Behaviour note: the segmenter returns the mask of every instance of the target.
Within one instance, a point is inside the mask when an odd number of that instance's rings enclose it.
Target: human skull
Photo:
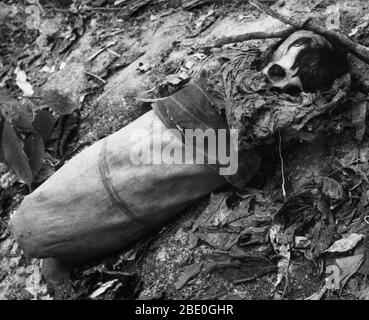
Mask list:
[[[302,90],[304,89],[300,77],[298,67],[295,63],[300,52],[308,46],[311,48],[325,48],[332,49],[331,45],[325,38],[310,31],[301,30],[293,33],[280,45],[274,53],[270,62],[262,71],[263,75],[265,76],[271,87],[275,87],[284,90],[293,87],[297,87]]]

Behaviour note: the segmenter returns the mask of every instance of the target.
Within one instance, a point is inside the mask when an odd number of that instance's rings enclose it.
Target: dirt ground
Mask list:
[[[306,299],[325,287],[325,266],[332,257],[308,259],[303,250],[293,250],[287,279],[276,289],[275,285],[281,271],[277,254],[269,242],[264,240],[274,216],[285,204],[282,188],[282,174],[285,178],[286,198],[293,195],[310,180],[322,176],[326,177],[355,150],[365,150],[361,153],[364,158],[369,150],[367,133],[359,144],[355,136],[355,129],[351,122],[341,118],[339,111],[320,118],[320,123],[330,120],[326,130],[311,143],[302,140],[284,145],[278,150],[278,144],[272,148],[257,179],[253,179],[246,188],[236,195],[244,199],[251,195],[255,204],[250,211],[260,215],[260,223],[250,230],[260,232],[262,240],[244,242],[227,250],[211,243],[207,229],[202,233],[193,226],[220,196],[233,194],[233,189],[225,188],[194,203],[156,233],[125,250],[100,261],[73,269],[69,279],[62,269],[51,270],[53,280],[47,284],[42,274],[43,260],[26,257],[13,239],[7,224],[11,215],[16,211],[28,190],[5,165],[1,167],[0,224],[0,299],[250,299]],[[7,10],[18,8],[12,19],[16,39],[7,50],[3,48],[0,62],[2,87],[15,88],[13,72],[16,66],[20,66],[26,71],[28,80],[37,95],[46,90],[57,90],[68,97],[79,106],[75,113],[78,117],[78,133],[68,138],[63,153],[51,161],[55,169],[88,146],[125,126],[149,110],[151,105],[143,100],[171,92],[177,85],[197,76],[203,67],[211,69],[214,61],[200,49],[218,38],[250,32],[280,30],[284,28],[283,24],[243,2],[210,3],[189,9],[173,6],[164,1],[145,6],[128,17],[123,10],[103,10],[112,5],[112,1],[101,1],[102,5],[94,5],[94,1],[73,1],[75,6],[80,2],[91,8],[74,12],[68,4],[64,7],[51,2],[39,2],[45,12],[38,27],[20,33],[16,31],[25,23],[24,11],[27,2],[4,1]],[[301,17],[308,14],[323,14],[331,4],[345,8],[345,19],[342,24],[344,31],[349,33],[364,19],[368,4],[366,0],[344,1],[316,0],[312,1],[278,0],[271,6],[281,13]],[[366,260],[345,281],[340,290],[329,290],[321,296],[325,299],[369,299],[368,264]],[[233,265],[235,261],[261,256],[266,257],[275,264],[267,271],[260,272],[257,262],[251,269],[259,271],[240,282],[232,280],[227,272],[213,266],[223,264]],[[343,232],[368,235],[367,213],[365,205],[344,227],[335,233],[331,242],[340,239]],[[368,243],[365,237],[356,248],[352,248],[349,253],[363,254],[369,259]],[[243,49],[252,44],[264,48],[275,40],[256,40],[232,46]],[[363,83],[369,83],[369,71],[362,69]],[[282,169],[278,151],[283,153],[284,165]],[[7,30],[3,28],[1,37],[6,37]],[[355,192],[355,184],[346,183]],[[14,89],[13,93],[20,97],[20,91]]]

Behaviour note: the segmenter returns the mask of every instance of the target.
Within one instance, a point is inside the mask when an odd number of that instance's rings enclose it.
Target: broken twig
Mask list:
[[[94,54],[87,59],[87,62],[90,62],[92,60],[104,51],[113,46],[117,43],[115,42],[110,42],[110,43],[106,45],[106,46],[99,50]]]
[[[216,48],[221,47],[224,45],[234,43],[247,41],[252,40],[264,39],[281,38],[287,37],[289,35],[294,31],[294,27],[290,27],[290,28],[279,31],[271,32],[253,32],[239,35],[224,37],[215,40],[215,44],[213,46],[205,47],[203,48],[210,48],[214,47]]]
[[[321,25],[317,22],[310,19],[306,20],[306,22],[300,22],[290,18],[281,15],[267,6],[263,4],[256,0],[249,0],[250,4],[256,7],[268,15],[276,19],[297,29],[305,29],[327,37],[337,41],[350,53],[354,55],[369,65],[369,48],[366,47],[357,43],[352,40],[346,35],[339,30],[329,30]]]
[[[116,56],[117,57],[121,57],[121,55],[116,52],[115,51],[108,48],[107,47],[107,51],[112,54]]]
[[[103,37],[100,38],[100,41],[107,39],[107,38],[115,36],[124,32],[125,32],[125,29],[120,29],[118,30],[117,30],[113,32],[103,36]]]
[[[86,74],[94,78],[95,78],[100,81],[104,84],[106,84],[106,81],[100,77],[90,72],[86,71],[85,72]]]
[[[282,145],[281,147],[282,142],[282,138],[280,132],[281,131],[278,131],[279,137],[279,155],[281,163],[281,169],[282,181],[282,185],[281,185],[284,198],[286,198],[285,184],[284,167],[284,163],[282,153]]]
[[[256,0],[249,0],[249,4],[254,6],[268,15],[284,23],[294,27],[295,28],[299,29],[303,27],[305,22],[299,22],[294,20],[289,17],[287,17],[283,16],[271,9],[266,5]]]
[[[167,97],[161,98],[144,98],[136,97],[136,101],[141,102],[151,103],[164,100],[168,98]]]

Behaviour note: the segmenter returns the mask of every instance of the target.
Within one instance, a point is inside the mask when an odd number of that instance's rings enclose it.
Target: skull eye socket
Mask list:
[[[275,80],[283,79],[286,75],[286,73],[284,69],[279,65],[278,64],[274,64],[269,68],[268,73],[268,75],[270,79]]]

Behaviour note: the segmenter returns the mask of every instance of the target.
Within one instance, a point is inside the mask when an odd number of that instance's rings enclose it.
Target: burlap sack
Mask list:
[[[20,207],[11,219],[11,226],[16,240],[27,255],[35,257],[54,257],[64,261],[79,262],[103,256],[126,246],[151,233],[195,200],[211,192],[227,182],[224,178],[205,165],[197,164],[132,164],[131,151],[138,148],[144,150],[158,141],[166,128],[154,111],[150,111],[122,129],[87,148],[68,162],[31,194],[26,196]],[[135,140],[131,136],[145,129],[147,139]],[[170,143],[183,145],[181,140],[174,136]],[[168,141],[161,144],[162,152]],[[155,130],[160,127],[160,131]]]

